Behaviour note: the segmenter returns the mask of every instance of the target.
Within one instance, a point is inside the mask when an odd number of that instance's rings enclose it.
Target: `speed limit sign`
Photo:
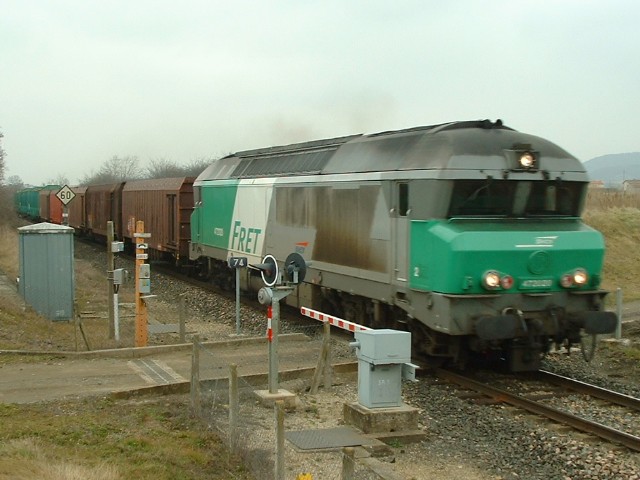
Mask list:
[[[65,185],[56,193],[56,196],[65,206],[74,199],[76,195],[75,192],[73,192],[69,186]]]

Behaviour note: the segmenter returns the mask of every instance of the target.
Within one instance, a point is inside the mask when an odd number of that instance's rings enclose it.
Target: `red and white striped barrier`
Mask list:
[[[352,332],[360,331],[373,330],[371,328],[364,326],[351,322],[304,307],[301,307],[300,310],[302,314],[310,318],[318,320],[322,322],[327,322],[332,325],[345,330]]]
[[[267,308],[267,321],[268,319],[267,328],[267,337],[269,342],[272,342],[273,338],[272,321],[272,307],[270,304]]]

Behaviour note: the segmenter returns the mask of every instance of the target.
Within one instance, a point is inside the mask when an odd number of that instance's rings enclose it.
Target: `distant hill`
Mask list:
[[[591,180],[600,180],[604,181],[606,186],[618,186],[622,184],[623,180],[640,180],[640,152],[611,154],[596,157],[583,163],[587,170]]]

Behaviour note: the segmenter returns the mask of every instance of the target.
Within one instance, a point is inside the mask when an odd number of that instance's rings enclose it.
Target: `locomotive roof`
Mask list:
[[[501,121],[479,120],[447,123],[365,135],[361,134],[267,148],[242,151],[217,160],[198,177],[197,181],[210,179],[241,178],[319,174],[333,174],[403,170],[425,170],[494,168],[487,165],[487,157],[504,158],[504,151],[524,145],[540,153],[543,158],[563,159],[563,168],[584,173],[584,167],[577,159],[556,145],[542,138],[522,133],[505,126]]]

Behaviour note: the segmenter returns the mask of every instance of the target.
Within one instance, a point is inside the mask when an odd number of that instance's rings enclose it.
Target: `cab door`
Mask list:
[[[394,238],[395,244],[394,248],[395,254],[394,277],[399,285],[408,285],[408,233],[409,221],[408,214],[410,213],[409,206],[409,186],[408,182],[394,182],[393,194],[392,223],[394,231]]]

